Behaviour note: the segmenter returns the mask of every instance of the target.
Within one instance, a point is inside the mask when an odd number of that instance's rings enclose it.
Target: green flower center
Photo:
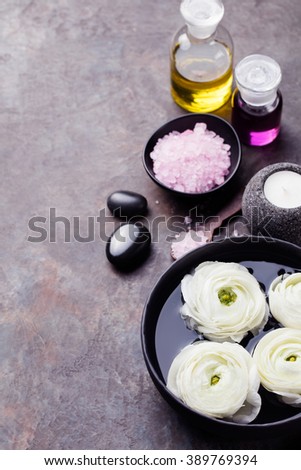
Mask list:
[[[287,356],[286,361],[291,362],[296,362],[297,358],[295,355],[292,355],[288,357]]]
[[[215,385],[219,382],[220,378],[219,376],[215,375],[213,377],[212,375],[211,382],[211,386],[214,385]]]
[[[227,288],[223,288],[219,290],[218,295],[218,297],[222,305],[229,306],[231,305],[235,302],[237,298],[237,294],[234,292],[232,288],[228,287]]]

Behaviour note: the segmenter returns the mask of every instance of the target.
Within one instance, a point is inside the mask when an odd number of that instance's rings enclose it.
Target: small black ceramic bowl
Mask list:
[[[226,187],[232,180],[238,169],[241,161],[241,147],[239,139],[235,130],[227,121],[213,114],[185,114],[166,123],[153,133],[146,145],[143,154],[143,164],[147,173],[154,182],[163,188],[169,191],[175,195],[195,197],[214,193]],[[225,177],[225,181],[221,184],[204,193],[194,192],[195,193],[182,192],[171,188],[159,181],[155,175],[153,168],[153,161],[150,155],[159,139],[173,131],[183,132],[189,129],[192,131],[197,123],[206,123],[208,131],[212,131],[224,139],[224,143],[230,145],[230,152],[231,164],[228,175]]]

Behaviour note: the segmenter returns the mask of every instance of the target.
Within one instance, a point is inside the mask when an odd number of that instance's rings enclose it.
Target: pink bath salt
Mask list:
[[[213,131],[208,130],[206,123],[197,123],[192,131],[189,129],[181,133],[174,131],[159,139],[150,155],[154,162],[153,169],[157,179],[169,188],[188,193],[201,193],[206,192],[224,182],[229,170],[231,162],[230,157],[230,146],[224,143],[223,139]]]
[[[193,231],[195,230],[189,230],[188,232],[182,233],[176,235],[174,240],[171,245],[171,255],[174,260],[178,259],[183,256],[187,253],[201,246],[203,246],[209,241],[203,230]]]

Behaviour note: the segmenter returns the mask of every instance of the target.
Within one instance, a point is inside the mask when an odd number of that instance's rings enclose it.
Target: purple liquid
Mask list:
[[[251,106],[244,102],[241,98],[239,91],[235,90],[232,100],[232,124],[236,131],[241,141],[245,144],[252,146],[264,146],[274,141],[280,132],[280,127],[282,107],[282,94],[278,91],[276,100],[272,105],[257,107]]]

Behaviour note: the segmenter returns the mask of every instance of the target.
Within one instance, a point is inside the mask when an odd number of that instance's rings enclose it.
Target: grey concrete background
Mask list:
[[[80,216],[83,237],[87,230],[87,216],[96,216],[105,207],[107,195],[116,188],[142,192],[149,201],[149,222],[156,216],[187,215],[190,207],[173,199],[149,180],[141,164],[142,149],[151,133],[164,122],[183,113],[173,102],[169,93],[169,46],[173,34],[182,24],[177,0],[84,0],[2,0],[0,7],[0,103],[1,205],[0,337],[0,449],[276,449],[299,448],[299,439],[287,436],[263,441],[232,441],[189,427],[161,398],[150,380],[143,361],[140,343],[140,323],[143,306],[152,286],[163,271],[171,265],[167,227],[162,223],[150,257],[140,269],[127,275],[116,272],[104,257],[105,242],[97,235],[92,243],[64,242],[63,223],[57,225],[57,242],[29,243],[28,220],[34,216],[49,217],[49,208],[56,208],[57,215],[68,217]],[[301,1],[224,0],[226,12],[223,23],[231,32],[235,45],[235,63],[249,53],[266,53],[279,61],[283,71],[282,89],[284,100],[283,124],[280,139],[265,149],[244,149],[237,190],[237,195],[253,174],[267,164],[285,160],[301,163],[300,108],[300,46]],[[229,103],[216,114],[229,118]],[[109,235],[116,222],[106,223],[105,232]]]

